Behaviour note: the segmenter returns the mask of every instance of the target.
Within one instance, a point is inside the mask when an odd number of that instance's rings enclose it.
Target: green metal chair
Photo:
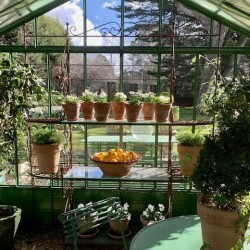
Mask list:
[[[87,231],[109,223],[110,219],[108,216],[108,214],[112,205],[119,204],[121,203],[118,197],[113,197],[98,201],[86,206],[68,211],[59,215],[58,219],[62,222],[67,242],[72,242],[74,246],[74,250],[78,250],[78,235]],[[128,246],[124,230],[123,231],[123,226],[120,220],[123,218],[116,217],[111,219],[119,222],[120,228],[122,235],[125,250],[128,250]]]

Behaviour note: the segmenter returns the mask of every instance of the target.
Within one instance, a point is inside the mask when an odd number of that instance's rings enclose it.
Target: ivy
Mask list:
[[[37,101],[41,100],[45,92],[43,80],[37,76],[35,68],[28,64],[13,62],[6,60],[2,60],[0,63],[0,142],[0,149],[1,153],[0,158],[0,168],[4,168],[4,165],[8,164],[8,162],[13,162],[13,153],[15,150],[15,141],[17,137],[17,131],[23,131],[26,123],[25,120],[30,109],[36,105]]]

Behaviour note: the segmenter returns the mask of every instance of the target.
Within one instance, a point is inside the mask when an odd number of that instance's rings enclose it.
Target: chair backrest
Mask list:
[[[59,220],[62,222],[67,241],[73,241],[76,250],[77,248],[77,241],[78,235],[92,229],[108,223],[110,219],[108,215],[112,206],[116,204],[120,204],[120,201],[118,197],[113,197],[95,202],[91,204],[68,211],[59,215]],[[126,240],[124,234],[124,230],[122,230],[122,233],[125,249],[127,249],[127,245]],[[123,229],[122,224],[120,221],[121,218],[118,217],[111,220],[116,220],[121,224],[121,229]]]

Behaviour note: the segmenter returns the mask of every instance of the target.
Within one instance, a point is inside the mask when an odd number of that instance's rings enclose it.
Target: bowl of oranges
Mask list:
[[[116,148],[118,149],[111,149],[107,151],[103,152],[99,152],[94,154],[90,156],[90,158],[101,170],[105,176],[110,177],[119,177],[126,176],[134,165],[141,159],[141,156],[133,151],[126,151],[120,148]]]

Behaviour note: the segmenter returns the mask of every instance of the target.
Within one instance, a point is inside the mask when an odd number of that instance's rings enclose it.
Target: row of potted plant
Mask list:
[[[127,232],[129,228],[129,223],[131,219],[131,214],[129,211],[129,207],[128,203],[120,204],[117,204],[117,203],[108,208],[108,210],[109,224],[111,229],[110,233],[117,236],[117,235],[121,235],[120,226],[118,222],[119,221],[113,220],[118,217],[123,219],[121,221],[123,228],[124,232]],[[141,213],[140,218],[143,227],[147,226],[148,225],[157,221],[164,220],[165,216],[164,212],[166,207],[162,204],[158,204],[158,209],[156,206],[149,204],[143,212]],[[98,220],[97,215],[98,217],[98,211],[95,211],[92,207],[88,214],[88,218],[85,218],[87,217],[81,218],[85,221],[89,221],[88,225],[90,229],[92,226],[94,222]],[[79,204],[77,208],[81,208],[85,206],[87,207],[93,203],[91,202],[90,202],[85,205],[83,204]],[[85,230],[85,235],[89,235],[89,233],[93,230]],[[81,225],[81,220],[79,220],[79,225]],[[86,229],[88,228],[83,228]]]
[[[143,113],[144,120],[153,120],[154,116],[157,122],[164,122],[169,120],[170,111],[172,106],[169,96],[162,95],[156,96],[153,92],[143,93],[140,91],[135,92],[130,90],[129,95],[130,93],[129,99],[123,92],[119,92],[115,93],[113,97],[111,102],[108,101],[107,93],[102,90],[99,94],[89,91],[87,88],[82,94],[80,98],[73,96],[69,95],[64,97],[62,96],[59,98],[67,118],[70,121],[74,121],[78,119],[80,110],[82,111],[84,119],[89,120],[94,118],[98,121],[102,122],[107,120],[109,116],[111,109],[115,120],[123,120],[126,114],[127,121],[132,122],[136,122],[138,119],[141,109]]]

